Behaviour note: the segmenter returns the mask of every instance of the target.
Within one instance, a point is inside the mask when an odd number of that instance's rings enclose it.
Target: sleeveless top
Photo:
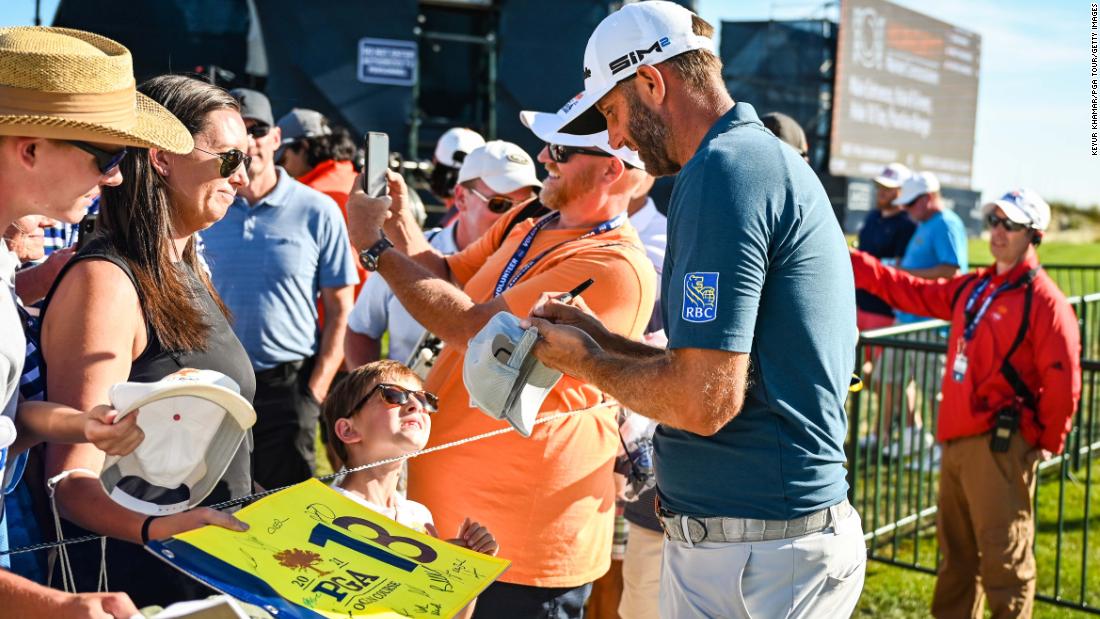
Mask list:
[[[202,350],[182,351],[166,349],[150,324],[146,322],[147,346],[134,361],[127,380],[137,382],[156,381],[184,367],[219,371],[240,385],[241,395],[251,403],[254,399],[256,384],[254,371],[247,354],[211,295],[195,272],[185,264],[179,263],[178,268],[183,269],[193,294],[192,302],[198,303],[209,327],[206,344]],[[211,595],[211,591],[171,568],[136,544],[108,539],[107,570],[111,590],[128,592],[139,607],[150,604],[166,605],[171,602]],[[250,429],[222,478],[201,505],[209,505],[248,495],[252,491],[251,454],[253,442]],[[89,242],[60,272],[44,302],[40,324],[45,324],[51,300],[62,280],[74,265],[84,260],[106,260],[126,273],[144,307],[144,297],[129,263],[101,236]],[[70,555],[77,578],[79,591],[94,591],[99,570],[100,544],[90,543],[70,546]],[[67,521],[63,531],[67,538],[88,533]],[[102,317],[102,324],[108,329],[110,317]]]

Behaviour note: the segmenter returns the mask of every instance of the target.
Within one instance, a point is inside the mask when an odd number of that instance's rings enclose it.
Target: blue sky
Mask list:
[[[1063,200],[1082,205],[1100,205],[1100,158],[1089,155],[1089,61],[1089,0],[1060,0],[1040,3],[1029,0],[896,0],[897,4],[982,34],[982,54],[974,158],[974,187],[989,199],[1015,186],[1030,186],[1050,200]],[[794,0],[696,0],[700,14],[709,21],[779,19],[835,16],[836,8],[827,9],[825,3]],[[35,0],[0,0],[0,26],[33,24]],[[42,0],[43,22],[50,22],[59,0]]]
[[[974,186],[988,200],[1015,186],[1030,186],[1049,200],[1062,200],[1084,206],[1100,204],[1100,157],[1090,156],[1089,30],[1090,0],[1059,0],[1041,3],[1030,0],[894,0],[897,4],[981,34],[982,48],[974,159]],[[696,0],[700,15],[717,26],[717,21],[784,19],[836,16],[836,9],[823,9],[824,3],[783,0]]]

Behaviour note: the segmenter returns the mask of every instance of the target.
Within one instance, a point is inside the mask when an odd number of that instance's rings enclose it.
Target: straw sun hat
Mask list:
[[[136,91],[131,55],[128,49],[111,39],[79,30],[43,27],[0,27],[0,135],[76,140],[149,148],[154,147],[178,154],[190,153],[194,146],[192,137],[183,124],[165,108]]]

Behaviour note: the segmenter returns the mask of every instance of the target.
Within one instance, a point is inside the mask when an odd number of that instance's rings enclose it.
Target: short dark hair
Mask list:
[[[342,161],[353,161],[356,151],[356,145],[349,131],[341,126],[331,126],[331,134],[327,135],[299,139],[286,147],[300,151],[304,149],[308,167],[312,168],[325,161],[331,160]]]
[[[705,92],[715,77],[721,79],[722,66],[721,59],[711,51],[704,49],[698,49],[685,52],[671,58],[663,63],[670,66],[690,88],[698,92]],[[697,15],[692,14],[692,28],[694,34],[713,39],[715,29],[711,24]]]
[[[373,388],[379,383],[397,379],[413,379],[423,388],[422,379],[406,365],[393,360],[380,360],[363,365],[349,373],[332,391],[326,398],[321,408],[321,412],[328,431],[332,447],[341,460],[346,461],[348,456],[346,447],[336,434],[335,425],[338,420],[352,416],[355,411],[351,408]]]

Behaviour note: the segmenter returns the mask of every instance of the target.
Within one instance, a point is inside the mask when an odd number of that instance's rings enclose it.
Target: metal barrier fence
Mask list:
[[[936,537],[939,447],[933,441],[946,349],[947,322],[930,321],[911,325],[864,332],[857,348],[866,387],[849,398],[849,476],[851,501],[861,513],[872,560],[934,574],[941,558]],[[1038,567],[1037,600],[1100,615],[1100,500],[1100,491],[1092,491],[1100,480],[1100,293],[1070,299],[1077,313],[1082,337],[1082,398],[1063,454],[1040,465],[1035,498],[1036,539],[1034,548]]]
[[[1059,287],[1067,297],[1087,295],[1100,292],[1100,265],[1062,264],[1050,264],[1042,263],[1043,268],[1051,278]],[[989,265],[983,264],[970,264],[972,270]]]

